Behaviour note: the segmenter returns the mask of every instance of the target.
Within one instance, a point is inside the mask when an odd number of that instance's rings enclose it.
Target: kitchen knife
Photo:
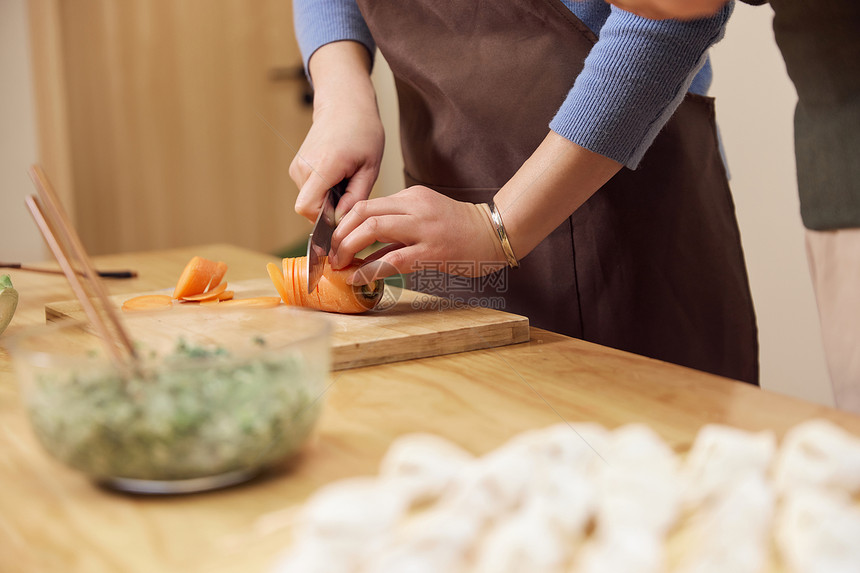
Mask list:
[[[307,287],[309,295],[315,289],[323,273],[324,261],[330,250],[332,234],[336,225],[335,218],[335,209],[341,197],[345,194],[348,181],[345,179],[328,190],[309,239],[307,253]]]

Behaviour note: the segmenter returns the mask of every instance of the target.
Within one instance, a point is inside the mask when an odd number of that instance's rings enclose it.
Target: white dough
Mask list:
[[[783,500],[781,510],[778,514],[775,536],[783,561],[789,565],[791,571],[799,573],[857,573],[860,569],[860,510],[852,506],[852,500],[846,494],[806,488],[795,491]]]
[[[597,487],[597,521],[601,530],[626,529],[664,535],[676,520],[679,509],[680,494],[677,482],[678,476],[678,461],[673,451],[653,430],[643,425],[629,425],[620,428],[614,432],[604,455],[606,462],[599,469]]]
[[[768,470],[776,450],[776,439],[773,433],[769,431],[757,433],[748,432],[727,426],[711,424],[701,428],[682,467],[682,482],[685,504],[689,507],[694,507],[745,479],[750,472],[763,477]]]
[[[774,537],[783,562],[791,573],[860,573],[860,512],[851,496],[860,493],[860,440],[826,420],[811,420],[788,431],[779,451],[772,432],[751,433],[716,423],[702,427],[683,463],[669,445],[647,425],[630,424],[611,431],[595,423],[562,423],[522,433],[486,455],[477,458],[445,438],[429,434],[408,434],[394,441],[382,461],[378,477],[346,479],[320,488],[305,504],[295,523],[292,548],[276,565],[272,573],[661,573],[667,568],[666,542],[668,534],[680,554],[674,573],[761,573],[769,569]]]
[[[632,530],[618,529],[604,532],[586,546],[581,557],[573,570],[577,573],[663,573],[665,569],[665,558],[664,541],[662,537],[643,530]]]
[[[380,482],[372,478],[351,478],[324,486],[309,499],[299,516],[294,547],[297,555],[303,559],[317,558],[317,553],[312,548],[324,545],[332,558],[344,563],[359,563],[368,545],[394,528],[406,511],[406,505],[402,498],[385,489]]]
[[[423,433],[403,436],[394,441],[389,448],[380,465],[380,478],[401,491],[406,498],[409,505],[429,502],[441,495],[463,469],[474,460],[474,456],[454,443],[435,435]]]
[[[451,507],[437,507],[407,521],[400,528],[368,547],[368,557],[360,573],[425,573],[448,572],[455,573],[463,567],[468,553],[476,543],[483,526],[481,519],[464,514]]]
[[[778,491],[784,494],[801,487],[826,487],[844,491],[853,494],[860,493],[860,440],[834,424],[821,418],[799,424],[787,432],[775,464],[774,477]]]
[[[691,519],[688,526],[692,533],[677,573],[759,573],[768,562],[770,535],[774,512],[774,495],[762,472],[747,472],[739,479],[719,488]]]
[[[519,511],[500,520],[490,531],[479,548],[475,573],[561,573],[572,552],[573,546],[553,523],[550,518],[552,501],[548,498],[535,496],[522,507]]]

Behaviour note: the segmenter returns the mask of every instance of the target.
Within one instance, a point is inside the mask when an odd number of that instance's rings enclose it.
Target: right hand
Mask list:
[[[295,206],[297,212],[311,221],[315,221],[327,190],[344,179],[349,179],[346,193],[338,204],[336,212],[337,220],[357,202],[368,197],[379,173],[384,145],[384,132],[369,75],[369,60],[365,48],[353,42],[338,42],[321,47],[311,59],[311,70],[316,88],[314,103],[313,124],[289,170],[290,176],[299,188],[299,193]]]

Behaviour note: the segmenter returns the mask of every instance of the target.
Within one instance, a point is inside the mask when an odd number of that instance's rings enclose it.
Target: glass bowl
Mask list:
[[[214,489],[248,480],[270,465],[293,455],[310,436],[321,412],[325,387],[331,368],[329,323],[317,313],[281,308],[232,310],[175,309],[123,317],[139,358],[130,369],[118,366],[89,324],[70,320],[23,332],[5,342],[14,364],[31,425],[42,446],[55,458],[111,488],[138,493],[182,493]],[[265,333],[254,333],[261,324]]]

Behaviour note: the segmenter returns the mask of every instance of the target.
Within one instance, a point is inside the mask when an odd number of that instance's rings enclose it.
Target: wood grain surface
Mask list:
[[[825,407],[764,391],[751,386],[532,328],[529,343],[333,372],[317,436],[298,458],[245,485],[221,491],[184,497],[160,498],[133,497],[102,490],[45,455],[29,429],[8,355],[2,348],[4,338],[43,321],[45,303],[72,297],[63,278],[12,271],[12,278],[21,294],[21,308],[0,343],[0,570],[7,572],[266,572],[290,542],[290,525],[296,507],[321,485],[350,476],[376,474],[381,457],[396,436],[418,431],[434,432],[479,455],[488,452],[520,432],[563,422],[593,421],[611,428],[634,422],[646,423],[679,452],[685,452],[704,423],[722,423],[749,430],[772,429],[780,438],[791,426],[815,416],[828,419],[860,436],[860,418]],[[154,290],[172,282],[192,254],[225,260],[235,281],[256,278],[269,257],[223,245],[96,258],[100,268],[135,268],[140,274],[139,279],[109,283],[114,294]]]
[[[487,308],[469,307],[450,308],[440,298],[396,288],[387,288],[378,310],[356,315],[316,313],[330,324],[332,331],[332,354],[333,370],[338,370],[499,346],[527,341],[529,336],[528,318]],[[228,312],[220,308],[174,303],[184,312],[177,312],[172,309],[137,316],[134,324],[138,332],[165,332],[176,331],[205,336],[215,343],[230,347],[230,340],[247,340],[257,335],[274,336],[290,326],[286,306],[244,313]],[[234,282],[230,281],[232,275],[229,270],[226,278],[237,299],[261,296],[278,296],[269,278]],[[85,315],[78,300],[70,300],[46,304],[46,318],[50,321],[72,318],[83,320]],[[126,299],[141,294],[173,294],[173,287],[166,289],[111,297],[118,309]]]

